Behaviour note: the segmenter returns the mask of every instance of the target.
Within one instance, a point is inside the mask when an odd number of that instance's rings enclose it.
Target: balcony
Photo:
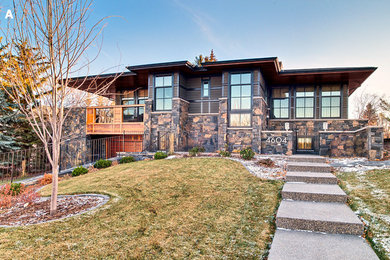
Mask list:
[[[138,105],[126,105],[108,106],[104,106],[88,107],[86,110],[87,115],[87,119],[86,134],[103,135],[109,134],[112,135],[117,135],[121,134],[142,135],[144,132],[144,104]]]

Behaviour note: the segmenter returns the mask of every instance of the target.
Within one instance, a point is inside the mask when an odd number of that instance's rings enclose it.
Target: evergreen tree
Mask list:
[[[19,121],[18,117],[19,118],[15,104],[9,102],[4,91],[0,87],[0,131],[0,152],[7,152],[19,149],[19,147],[14,137],[15,130],[14,125]]]
[[[195,57],[194,64],[195,62],[195,66],[200,67],[202,66],[202,63],[207,62],[213,62],[217,61],[217,59],[213,51],[213,49],[212,49],[209,56],[203,56],[201,53],[199,56]]]
[[[27,46],[26,42],[22,41],[15,43],[17,52],[11,57],[5,55],[7,46],[0,46],[0,57],[1,61],[0,76],[0,89],[2,93],[2,100],[1,104],[7,104],[1,112],[5,119],[4,118],[2,125],[0,122],[0,129],[3,134],[3,138],[10,144],[2,148],[12,150],[15,148],[19,148],[26,149],[41,143],[39,139],[31,127],[24,114],[20,112],[20,108],[16,104],[6,93],[3,88],[10,88],[10,82],[12,77],[20,77],[25,79],[23,89],[33,97],[36,90],[31,88],[31,78],[33,78],[26,74],[27,66],[35,66],[37,73],[40,73],[48,68],[40,55],[38,55],[34,49]],[[29,104],[26,101],[23,105],[25,109],[29,106],[34,107],[34,104]],[[38,99],[33,98],[34,102],[39,102]],[[8,116],[12,114],[12,119]],[[42,79],[41,84],[44,82]],[[13,66],[8,65],[13,64]]]

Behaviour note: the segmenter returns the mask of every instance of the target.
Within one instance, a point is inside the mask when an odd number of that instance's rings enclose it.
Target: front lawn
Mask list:
[[[390,170],[372,170],[365,172],[342,172],[337,175],[341,182],[340,184],[342,188],[344,188],[350,197],[350,202],[351,208],[365,220],[365,223],[369,225],[367,234],[366,234],[369,241],[382,259],[390,259]]]
[[[0,258],[69,258],[73,259],[84,258],[186,258],[259,258],[265,254],[273,231],[273,215],[277,206],[282,182],[262,180],[251,175],[240,163],[225,159],[211,158],[207,159],[195,158],[145,161],[115,166],[102,170],[66,180],[60,182],[59,194],[92,193],[103,193],[112,196],[111,200],[96,213],[75,217],[64,221],[10,229],[0,229]],[[43,189],[43,195],[49,195],[51,186]]]

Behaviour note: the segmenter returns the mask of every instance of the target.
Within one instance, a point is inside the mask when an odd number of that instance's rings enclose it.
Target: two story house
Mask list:
[[[196,66],[187,61],[181,61],[133,66],[127,66],[128,71],[116,78],[105,95],[116,103],[111,106],[88,107],[84,113],[86,117],[84,129],[86,137],[90,139],[122,135],[127,144],[125,150],[131,152],[166,150],[185,151],[192,147],[200,146],[211,152],[223,149],[238,150],[249,146],[258,153],[269,154],[284,154],[309,153],[332,156],[363,156],[381,159],[383,148],[383,135],[381,127],[369,126],[367,120],[348,119],[348,97],[375,71],[376,67],[355,67],[285,70],[276,57],[207,62]],[[113,79],[115,75],[108,74],[98,76],[96,87]]]

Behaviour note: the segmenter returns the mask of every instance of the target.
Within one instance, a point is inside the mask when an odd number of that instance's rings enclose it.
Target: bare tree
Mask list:
[[[25,114],[31,126],[42,142],[51,165],[53,177],[50,210],[50,214],[54,214],[57,209],[57,201],[59,161],[64,122],[74,106],[85,97],[81,94],[78,101],[73,89],[83,90],[99,95],[104,93],[120,74],[110,79],[102,80],[97,76],[87,76],[89,65],[96,59],[100,51],[100,47],[92,59],[88,59],[87,51],[92,47],[100,46],[101,33],[104,26],[105,17],[91,24],[90,17],[93,0],[14,0],[14,19],[7,32],[6,41],[8,45],[8,56],[2,60],[0,65],[6,68],[2,76],[10,87],[5,89],[17,104],[27,102],[28,106],[20,106],[21,112]],[[24,41],[43,57],[48,66],[46,71],[38,70],[33,61],[26,60],[24,67],[14,61],[15,46],[18,41]],[[35,94],[33,95],[26,93],[24,87],[27,83]],[[75,80],[71,77],[82,72],[86,75]],[[69,106],[69,95],[75,100]]]
[[[368,119],[367,116],[368,115],[372,116],[371,112],[376,111],[377,111],[379,107],[380,100],[378,96],[374,94],[368,93],[363,89],[361,91],[354,93],[353,101],[352,101],[355,108],[355,109],[354,113],[357,118],[362,119]],[[367,114],[367,109],[370,110]]]

